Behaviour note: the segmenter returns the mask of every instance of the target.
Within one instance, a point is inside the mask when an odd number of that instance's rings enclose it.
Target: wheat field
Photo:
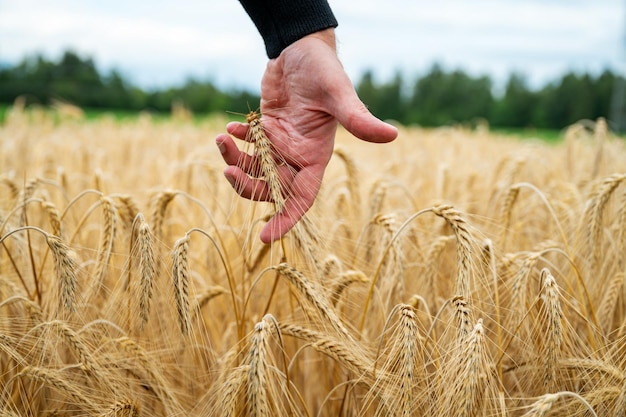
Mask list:
[[[126,122],[107,117],[83,121],[79,112],[12,109],[0,132],[0,416],[626,416],[626,142],[609,132],[604,119],[567,127],[562,143],[550,144],[529,138],[522,141],[489,132],[487,128],[400,129],[399,139],[387,145],[364,144],[339,129],[336,147],[316,203],[307,215],[307,227],[271,245],[263,245],[257,237],[273,207],[239,198],[222,175],[224,164],[213,141],[227,121],[218,116],[195,123],[180,112],[169,120],[154,120],[147,114]]]

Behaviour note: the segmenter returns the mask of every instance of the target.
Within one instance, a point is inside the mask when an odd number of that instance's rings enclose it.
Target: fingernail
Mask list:
[[[233,176],[229,173],[225,172],[224,175],[228,182],[233,186],[235,185],[235,180],[234,176]]]
[[[232,133],[234,129],[240,125],[240,123],[236,122],[229,122],[226,126],[226,130],[230,133]]]
[[[218,139],[217,138],[216,143],[221,154],[223,154],[226,152],[226,148],[222,139]]]

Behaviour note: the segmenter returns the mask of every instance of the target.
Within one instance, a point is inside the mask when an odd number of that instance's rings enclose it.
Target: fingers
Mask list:
[[[341,125],[345,127],[351,134],[362,140],[375,143],[384,143],[392,141],[397,137],[398,133],[397,128],[390,124],[384,122],[372,115],[356,94],[353,88],[349,86],[351,88],[346,88],[336,100],[333,113]]]
[[[310,166],[300,171],[294,178],[291,189],[292,193],[286,201],[284,209],[280,213],[276,213],[263,228],[260,235],[261,242],[270,243],[275,240],[279,239],[292,229],[296,224],[312,206],[319,191],[324,170],[324,166],[317,165],[315,166]]]
[[[247,134],[249,125],[247,124],[242,123],[238,122],[231,122],[226,125],[227,132],[241,140],[246,140],[247,138]]]
[[[224,160],[228,165],[235,166],[239,166],[244,171],[250,175],[255,176],[259,175],[253,175],[258,165],[255,157],[239,150],[239,149],[231,137],[225,134],[221,134],[216,137],[216,143]]]
[[[267,184],[264,180],[251,178],[237,166],[228,166],[224,171],[224,175],[236,192],[242,197],[254,201],[271,201],[271,196],[269,188]]]

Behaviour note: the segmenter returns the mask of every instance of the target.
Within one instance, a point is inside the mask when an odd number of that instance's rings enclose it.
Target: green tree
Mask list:
[[[417,80],[410,103],[410,121],[428,126],[467,122],[479,118],[489,119],[494,101],[492,93],[492,83],[490,77],[482,76],[474,78],[459,69],[447,74],[440,65],[435,64],[427,75]]]
[[[527,127],[531,125],[534,115],[536,105],[538,99],[536,94],[528,88],[524,75],[517,73],[512,73],[508,79],[503,97],[497,100],[492,117],[492,124],[497,126],[514,127]]]

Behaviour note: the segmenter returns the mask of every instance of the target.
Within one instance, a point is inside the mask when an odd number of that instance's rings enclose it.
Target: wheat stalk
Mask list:
[[[96,264],[95,281],[95,294],[97,294],[103,285],[109,264],[113,248],[116,232],[116,211],[114,202],[110,197],[104,196],[100,199],[104,220],[104,227],[101,233],[101,238],[99,247],[98,258]]]

